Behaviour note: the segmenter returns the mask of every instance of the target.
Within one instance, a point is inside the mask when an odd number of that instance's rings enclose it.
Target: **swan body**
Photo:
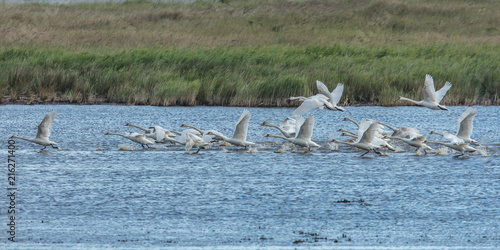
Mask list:
[[[424,99],[421,101],[416,101],[403,97],[399,97],[399,101],[400,100],[408,101],[420,106],[426,107],[430,109],[437,110],[449,110],[445,106],[438,104],[443,98],[447,92],[452,86],[450,82],[446,82],[444,86],[440,90],[436,91],[435,90],[433,78],[428,73],[425,79],[423,91],[424,93]]]
[[[239,119],[236,125],[234,133],[232,137],[228,137],[217,131],[211,131],[206,134],[209,135],[214,135],[219,137],[223,140],[231,144],[238,146],[247,147],[256,143],[246,141],[247,133],[248,129],[249,121],[251,117],[251,113],[247,110],[245,109]]]
[[[395,137],[411,139],[416,137],[421,136],[421,135],[418,130],[419,129],[408,127],[393,127],[387,124],[380,122],[380,124],[394,131],[391,136],[391,137]]]
[[[340,83],[338,83],[336,88],[330,93],[326,85],[320,81],[318,80],[317,79],[316,83],[318,90],[319,93],[325,95],[334,108],[334,110],[343,111],[345,111],[345,109],[341,107],[338,106],[338,102],[340,101],[344,88],[344,84]]]
[[[322,109],[326,107],[327,109],[334,110],[338,110],[328,101],[328,97],[322,94],[317,94],[315,95],[304,99],[304,100],[300,106],[291,114],[294,116],[300,116],[314,109]]]
[[[147,138],[150,138],[155,140],[155,142],[160,142],[164,141],[165,137],[168,136],[172,137],[175,136],[171,131],[161,127],[162,126],[152,126],[148,128],[144,128],[137,125],[130,123],[128,123],[124,125],[137,128],[144,131]]]
[[[427,155],[427,151],[425,150],[433,150],[431,147],[426,144],[425,145],[426,135],[422,135],[410,139],[401,137],[395,137],[393,136],[389,138],[400,140],[404,142],[409,145],[417,148],[417,151],[422,148]]]
[[[471,134],[472,134],[473,124],[473,120],[478,111],[472,107],[468,107],[464,113],[459,117],[458,122],[458,130],[456,136],[461,139],[463,139],[466,143],[470,143],[474,145],[479,145],[479,143],[475,140],[470,138]]]
[[[292,118],[287,118],[280,124],[282,125],[278,126],[266,121],[261,124],[261,126],[264,126],[273,127],[279,130],[285,137],[290,138],[294,138],[296,135],[296,120]]]
[[[185,124],[182,124],[181,127],[188,127],[193,129],[199,132],[199,135],[201,135],[201,138],[206,142],[219,141],[223,139],[219,137],[212,134],[213,135],[208,135],[208,132],[212,131],[216,131],[214,130],[202,130],[194,126],[189,125]]]
[[[424,143],[432,143],[442,145],[451,148],[460,152],[461,152],[461,155],[464,155],[466,151],[467,152],[475,152],[476,150],[476,149],[468,145],[468,143],[457,143],[449,142],[431,141],[424,141]]]
[[[362,121],[359,125],[358,134],[358,140],[353,143],[334,139],[330,142],[336,142],[341,143],[355,147],[366,151],[362,156],[372,151],[381,156],[381,152],[375,151],[381,147],[382,140],[376,137],[377,131],[381,125],[377,121],[366,119],[362,119]]]
[[[104,135],[116,135],[121,136],[134,142],[141,144],[141,145],[144,149],[145,145],[148,147],[150,146],[148,145],[154,145],[155,143],[155,142],[147,138],[145,134],[141,133],[134,132],[125,134],[116,133],[110,132],[108,132]]]
[[[197,147],[199,149],[195,152],[198,153],[202,148],[204,149],[208,148],[210,146],[209,143],[205,142],[200,136],[193,134],[187,134],[186,144],[185,145],[185,149],[186,151],[190,150],[193,146]]]
[[[298,132],[294,138],[287,137],[269,134],[268,134],[264,137],[272,137],[279,138],[292,142],[293,144],[308,148],[309,151],[311,147],[319,147],[321,146],[311,140],[312,135],[313,131],[314,121],[314,116],[310,114],[309,113],[305,119],[301,117],[300,116],[298,120],[297,121]]]
[[[59,148],[55,146],[57,143],[49,140],[49,138],[51,134],[50,129],[51,125],[54,120],[56,115],[56,111],[53,111],[49,114],[45,115],[45,116],[41,123],[39,124],[37,134],[35,138],[26,138],[14,135],[10,137],[13,138],[17,138],[35,143],[44,146],[42,150],[46,148],[47,146],[51,146],[54,148]]]

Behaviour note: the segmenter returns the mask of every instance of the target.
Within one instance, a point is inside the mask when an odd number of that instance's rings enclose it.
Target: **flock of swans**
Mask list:
[[[329,145],[344,144],[365,151],[362,155],[373,152],[379,155],[383,155],[379,150],[388,150],[397,151],[394,143],[401,142],[415,148],[418,152],[423,151],[427,153],[437,151],[427,144],[441,145],[457,151],[462,155],[468,152],[475,152],[476,148],[470,145],[480,145],[477,141],[470,138],[473,127],[473,120],[478,111],[470,106],[458,119],[458,130],[456,134],[433,132],[429,133],[440,135],[447,141],[430,141],[415,128],[407,127],[394,127],[376,120],[363,118],[359,123],[349,118],[345,118],[344,121],[351,121],[358,127],[357,131],[351,131],[340,128],[341,136],[350,137],[346,140],[332,139]],[[188,151],[193,148],[197,148],[196,154],[202,149],[207,149],[212,146],[228,144],[246,148],[256,143],[247,141],[247,135],[251,114],[246,108],[236,123],[232,137],[227,136],[215,130],[203,130],[183,123],[181,127],[188,128],[180,132],[156,126],[145,128],[129,123],[125,125],[142,130],[142,132],[118,133],[109,132],[105,135],[117,135],[139,144],[145,148],[157,144],[169,143],[181,145]],[[303,102],[293,111],[292,117],[288,117],[278,126],[266,121],[260,125],[275,128],[283,135],[268,134],[264,137],[275,137],[291,143],[295,146],[306,148],[306,153],[322,146],[312,140],[315,117],[309,113],[311,110],[324,108],[335,111],[344,111],[344,107],[339,107],[338,103],[343,93],[344,86],[341,82],[331,93],[323,82],[317,81],[318,94],[308,97],[292,97],[288,99]],[[426,75],[423,91],[425,97],[421,102],[402,97],[397,100],[409,101],[417,105],[436,110],[447,110],[447,108],[439,103],[452,86],[448,81],[440,90],[435,91],[433,79],[430,75]],[[44,146],[42,150],[49,146],[56,148],[56,143],[49,140],[50,134],[50,127],[57,113],[53,111],[46,115],[38,127],[36,138],[25,138],[14,135],[10,138],[18,138]]]

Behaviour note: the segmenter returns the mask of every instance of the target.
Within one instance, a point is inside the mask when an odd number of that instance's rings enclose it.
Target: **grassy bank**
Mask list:
[[[423,80],[427,73],[434,77],[438,89],[448,80],[454,85],[443,101],[446,105],[500,104],[500,35],[496,25],[500,20],[496,1],[302,1],[232,1],[226,3],[164,4],[144,2],[129,2],[122,4],[87,4],[60,6],[40,5],[1,5],[0,16],[0,93],[3,102],[22,99],[48,101],[58,100],[79,103],[115,102],[132,104],[177,105],[290,106],[286,99],[290,96],[315,94],[315,80],[322,80],[332,89],[339,81],[346,84],[342,104],[369,103],[383,105],[405,104],[394,101],[399,95],[421,100]]]

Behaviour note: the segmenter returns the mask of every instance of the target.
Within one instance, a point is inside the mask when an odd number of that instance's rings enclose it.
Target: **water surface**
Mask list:
[[[252,152],[235,147],[214,147],[197,155],[188,153],[180,146],[160,146],[156,149],[145,150],[121,137],[104,135],[107,131],[118,132],[139,131],[123,125],[130,122],[144,127],[155,125],[179,130],[182,123],[198,126],[203,129],[215,129],[227,135],[233,135],[234,125],[244,108],[232,107],[187,107],[38,105],[34,106],[9,105],[0,107],[1,125],[4,146],[0,158],[7,159],[7,140],[10,135],[33,137],[43,116],[53,110],[58,113],[52,126],[51,140],[58,142],[61,150],[48,149],[42,154],[38,145],[16,139],[17,200],[17,246],[26,248],[45,247],[70,248],[202,247],[229,248],[263,247],[274,248],[315,247],[435,247],[500,248],[499,149],[500,135],[498,130],[500,107],[476,107],[479,111],[474,121],[473,139],[482,141],[488,156],[470,154],[464,157],[453,157],[458,153],[417,155],[413,149],[400,144],[395,144],[408,151],[398,153],[386,152],[387,156],[380,157],[372,153],[360,158],[363,152],[344,146],[333,152],[327,144],[331,137],[340,138],[339,128],[357,130],[352,123],[342,121],[343,117],[376,119],[395,126],[412,126],[427,134],[433,130],[456,133],[457,119],[466,107],[450,107],[450,111],[437,111],[416,107],[347,107],[345,113],[322,110],[313,111],[316,120],[313,137],[323,147],[311,153],[276,152],[281,146],[272,144],[281,140],[264,138],[265,133],[279,133],[272,128],[259,126],[264,120],[278,124],[294,110],[290,108],[248,108],[252,114],[247,140],[258,143]],[[4,169],[1,186],[4,191],[7,187],[7,173]],[[7,211],[1,208],[2,225],[8,223]],[[118,150],[128,145],[136,147],[131,151]],[[9,243],[4,229],[2,243]],[[4,196],[2,202],[5,209],[9,200]],[[429,135],[429,139],[438,140],[437,136]]]

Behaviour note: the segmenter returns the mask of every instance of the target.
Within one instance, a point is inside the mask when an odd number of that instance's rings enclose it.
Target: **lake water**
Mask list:
[[[279,132],[272,128],[260,126],[263,120],[278,124],[292,112],[293,108],[248,108],[252,114],[247,140],[258,143],[252,151],[234,147],[215,147],[190,155],[180,146],[160,146],[156,149],[145,150],[122,137],[103,135],[107,132],[130,132],[139,130],[124,125],[129,122],[145,127],[153,125],[179,130],[182,123],[198,126],[203,129],[215,129],[230,136],[244,107],[165,107],[102,105],[88,106],[64,105],[0,105],[2,145],[0,156],[6,166],[8,159],[8,138],[12,135],[34,137],[42,117],[55,109],[57,115],[53,124],[51,140],[56,141],[62,150],[48,148],[41,154],[39,145],[16,139],[16,243],[8,242],[9,198],[5,194],[0,201],[1,242],[10,248],[161,248],[165,247],[184,248],[363,248],[483,248],[492,249],[500,247],[500,134],[499,129],[500,107],[478,107],[472,138],[482,142],[487,156],[475,154],[454,158],[457,153],[416,155],[415,150],[396,142],[405,152],[398,153],[386,152],[387,156],[379,156],[373,153],[360,157],[363,152],[341,145],[338,151],[332,151],[327,144],[331,137],[340,138],[339,128],[356,130],[353,124],[341,120],[348,116],[359,122],[362,118],[371,118],[396,126],[412,126],[427,134],[433,130],[456,133],[457,119],[466,107],[449,107],[450,111],[437,111],[416,107],[346,107],[346,113],[321,110],[312,111],[316,120],[313,139],[323,147],[311,153],[287,151],[276,153],[280,146],[271,144],[281,140],[264,138],[265,134]],[[7,168],[3,168],[0,186],[8,195]],[[135,150],[119,151],[128,145],[134,146]],[[438,136],[429,134],[428,139],[439,140]]]

